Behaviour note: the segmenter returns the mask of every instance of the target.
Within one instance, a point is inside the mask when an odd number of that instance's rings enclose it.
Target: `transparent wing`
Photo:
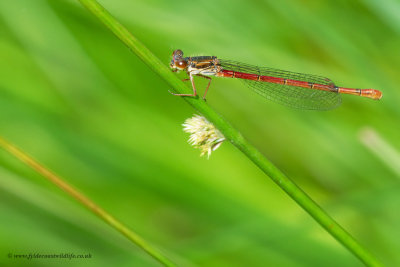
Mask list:
[[[339,93],[295,86],[259,81],[240,79],[246,83],[253,90],[265,98],[278,103],[292,108],[316,110],[328,110],[338,107],[341,103],[341,97]],[[331,80],[327,78],[315,75],[305,74],[286,71],[276,69],[259,67],[250,65],[228,60],[219,60],[220,66],[225,70],[231,70],[237,72],[241,72],[266,76],[302,81],[317,84],[327,85],[334,89],[335,85]]]

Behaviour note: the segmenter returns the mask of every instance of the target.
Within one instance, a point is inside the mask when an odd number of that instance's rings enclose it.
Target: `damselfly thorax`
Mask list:
[[[373,89],[359,89],[339,87],[334,84],[330,79],[320,76],[293,72],[264,67],[259,67],[234,61],[218,59],[217,57],[211,56],[183,57],[183,52],[175,49],[170,65],[173,71],[185,70],[190,78],[185,80],[191,80],[193,90],[193,94],[173,94],[181,96],[197,96],[196,88],[194,83],[193,76],[198,76],[210,80],[203,96],[205,98],[211,82],[211,76],[233,78],[237,78],[243,81],[256,92],[266,98],[284,105],[295,108],[325,110],[337,107],[341,102],[341,94],[352,94],[377,100],[381,98],[382,94],[379,90]]]

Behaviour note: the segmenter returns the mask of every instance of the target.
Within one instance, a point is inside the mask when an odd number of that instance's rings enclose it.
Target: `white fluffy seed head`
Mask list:
[[[190,134],[188,142],[193,146],[201,150],[201,156],[207,154],[208,158],[212,151],[216,150],[222,143],[225,139],[221,132],[211,123],[204,117],[199,115],[195,115],[191,118],[187,119],[183,125],[184,127],[184,131]]]

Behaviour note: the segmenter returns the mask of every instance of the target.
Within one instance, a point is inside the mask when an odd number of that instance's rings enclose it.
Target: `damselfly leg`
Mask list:
[[[194,94],[176,94],[170,91],[169,91],[172,95],[179,96],[190,96],[194,97],[197,96],[197,92],[194,81],[193,76],[195,75],[189,74],[189,76],[190,78],[183,79],[182,81],[186,81],[190,80],[192,85],[193,93]],[[199,74],[196,75],[196,76],[204,78],[209,80],[209,81],[204,94],[202,98],[206,101],[206,95],[210,86],[212,78]]]

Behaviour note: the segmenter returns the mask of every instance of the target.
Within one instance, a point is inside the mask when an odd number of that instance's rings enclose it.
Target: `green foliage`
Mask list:
[[[0,99],[2,134],[64,177],[144,237],[165,249],[180,265],[231,266],[356,266],[361,263],[338,244],[230,144],[226,143],[207,160],[198,157],[198,152],[187,145],[180,124],[194,112],[180,98],[171,96],[167,91],[171,88],[130,52],[108,31],[74,1],[39,1],[18,0],[11,3],[0,2]],[[234,124],[244,135],[282,170],[291,177],[388,266],[400,265],[398,235],[399,215],[396,211],[400,203],[398,180],[399,121],[398,92],[400,57],[399,51],[400,39],[395,6],[375,5],[371,2],[328,1],[323,4],[300,1],[114,1],[101,1],[111,12],[167,65],[173,49],[180,48],[188,54],[208,54],[255,64],[327,76],[342,86],[381,89],[385,95],[380,102],[345,95],[342,107],[329,113],[292,110],[267,102],[250,92],[241,83],[225,79],[213,81],[207,103]],[[28,169],[1,152],[0,184],[1,222],[0,239],[9,241],[0,245],[2,253],[59,252],[92,253],[93,260],[73,260],[74,266],[124,266],[156,264],[112,230]],[[30,261],[31,266],[71,266],[69,261]],[[19,266],[25,263],[3,257],[0,265]],[[365,134],[365,126],[378,133],[378,139]]]

